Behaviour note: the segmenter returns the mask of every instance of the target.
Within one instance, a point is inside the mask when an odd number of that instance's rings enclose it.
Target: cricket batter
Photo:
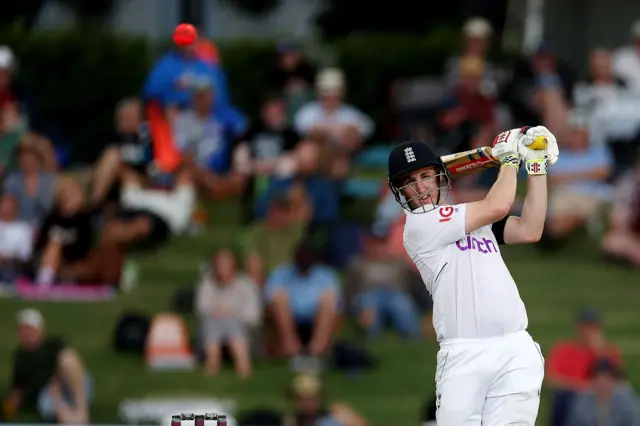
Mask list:
[[[515,129],[498,134],[491,152],[502,164],[496,181],[486,197],[480,201],[455,205],[447,205],[447,196],[451,187],[448,171],[433,151],[424,142],[408,142],[395,147],[388,158],[389,184],[397,200],[407,212],[404,234],[405,248],[419,270],[433,301],[433,323],[440,347],[437,357],[436,384],[438,426],[534,426],[539,406],[539,396],[544,374],[544,360],[539,346],[527,332],[528,318],[516,285],[501,256],[499,245],[537,242],[542,234],[547,206],[547,167],[558,160],[557,140],[546,127]],[[527,193],[521,217],[507,216],[515,199],[518,171],[522,162],[528,173]],[[546,149],[537,151],[528,148],[537,136],[544,136],[549,140]]]

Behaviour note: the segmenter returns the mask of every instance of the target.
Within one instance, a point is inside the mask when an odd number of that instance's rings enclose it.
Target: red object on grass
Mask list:
[[[186,23],[181,23],[174,29],[173,36],[173,40],[175,44],[181,47],[191,46],[197,39],[198,37],[196,28],[192,24]]]

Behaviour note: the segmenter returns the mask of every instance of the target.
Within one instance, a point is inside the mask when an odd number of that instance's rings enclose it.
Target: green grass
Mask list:
[[[151,313],[168,310],[172,293],[178,288],[193,283],[197,275],[200,262],[215,248],[236,243],[237,227],[230,219],[241,216],[234,205],[213,206],[210,229],[204,234],[194,237],[182,237],[156,253],[135,255],[142,267],[142,283],[130,294],[121,296],[114,302],[97,304],[47,303],[36,304],[46,317],[48,332],[63,335],[81,354],[96,380],[97,394],[92,410],[94,422],[118,421],[117,408],[121,399],[154,395],[205,395],[234,398],[238,403],[239,410],[260,406],[271,406],[282,409],[286,408],[283,392],[290,375],[284,362],[262,362],[257,364],[254,377],[248,381],[241,381],[230,371],[224,371],[219,377],[208,379],[198,372],[146,372],[141,359],[114,354],[110,347],[112,333],[116,318],[123,309],[133,309]],[[594,305],[603,311],[608,335],[622,349],[632,382],[640,386],[640,340],[636,337],[640,322],[637,308],[640,297],[640,276],[635,272],[603,266],[591,245],[578,242],[562,253],[541,257],[533,247],[509,247],[503,252],[528,309],[531,334],[547,351],[554,341],[571,335],[575,310],[586,304]],[[420,404],[433,393],[434,364],[437,347],[436,342],[406,343],[390,334],[366,345],[381,361],[380,368],[375,372],[354,380],[331,372],[326,380],[331,397],[351,403],[375,424],[417,425]],[[15,344],[14,315],[24,304],[16,300],[0,300],[0,366],[0,380],[9,385],[11,352]],[[546,424],[547,399],[545,396],[539,424]],[[352,205],[352,214],[357,215],[358,209]]]

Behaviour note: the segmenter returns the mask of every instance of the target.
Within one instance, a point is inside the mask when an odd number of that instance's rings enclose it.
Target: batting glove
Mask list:
[[[537,126],[535,127],[523,128],[519,150],[520,155],[525,163],[525,168],[529,175],[543,175],[547,174],[547,166],[553,164],[557,161],[559,152],[558,153],[557,141],[554,135],[544,126]],[[547,139],[547,146],[543,149],[532,149],[530,147],[538,137],[543,137]]]
[[[513,166],[519,170],[520,162],[519,146],[521,146],[520,140],[521,134],[521,129],[512,129],[498,134],[494,140],[492,148],[492,155],[500,161],[502,167],[505,166]]]

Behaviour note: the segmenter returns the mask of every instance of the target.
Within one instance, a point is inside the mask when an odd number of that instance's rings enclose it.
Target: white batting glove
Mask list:
[[[492,148],[492,156],[499,160],[502,166],[508,165],[513,166],[517,169],[519,169],[520,161],[519,147],[523,144],[520,143],[521,133],[521,129],[512,129],[498,134],[494,140]]]
[[[524,160],[526,169],[529,175],[545,175],[547,172],[547,166],[553,164],[557,161],[559,153],[555,136],[544,126],[538,126],[534,127],[524,128],[519,149],[520,156]],[[539,137],[545,137],[547,140],[547,146],[541,150],[530,149],[530,145]]]

